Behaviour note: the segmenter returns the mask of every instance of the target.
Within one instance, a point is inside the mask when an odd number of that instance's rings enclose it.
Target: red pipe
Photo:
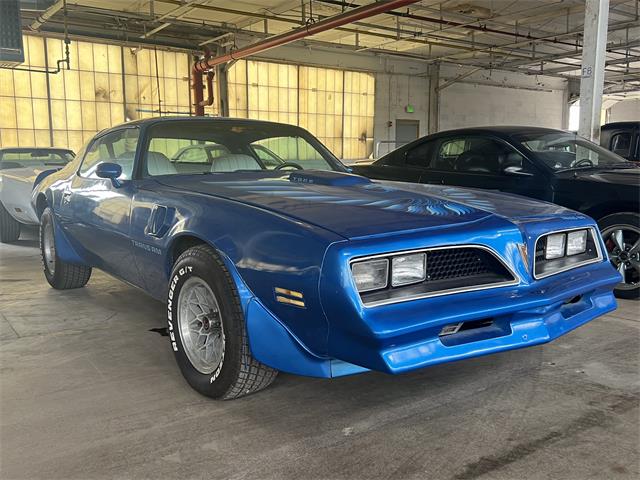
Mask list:
[[[199,102],[199,106],[209,106],[213,105],[214,99],[213,84],[214,72],[210,70],[207,73],[207,81],[206,86],[208,94],[207,96],[207,100],[203,100]]]
[[[231,53],[216,57],[203,59],[195,63],[193,67],[194,71],[204,72],[217,65],[242,58],[302,39],[315,34],[335,28],[366,18],[390,11],[394,9],[416,3],[420,0],[382,0],[375,3],[359,7],[343,13],[300,27],[288,32],[272,36]]]
[[[204,106],[202,105],[204,93],[203,92],[204,84],[203,86],[202,72],[195,70],[195,64],[192,70],[192,81],[191,86],[193,93],[193,105],[195,108],[195,112],[194,112],[196,116],[204,116]]]

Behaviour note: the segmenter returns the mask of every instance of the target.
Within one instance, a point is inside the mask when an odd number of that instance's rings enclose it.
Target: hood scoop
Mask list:
[[[289,182],[321,185],[332,186],[353,186],[369,184],[371,183],[371,179],[357,175],[332,171],[312,170],[302,170],[293,172],[289,176]]]

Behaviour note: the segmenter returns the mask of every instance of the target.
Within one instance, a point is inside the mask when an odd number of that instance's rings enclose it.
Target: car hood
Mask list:
[[[515,224],[552,218],[584,218],[582,215],[559,206],[530,200],[523,197],[462,188],[393,182],[373,181],[361,176],[335,172],[305,170],[291,173],[275,172],[255,173],[251,172],[199,175],[185,175],[156,177],[157,182],[172,188],[229,199],[262,208],[330,230],[346,238],[352,238],[405,231],[441,228],[478,222],[491,216],[500,216]]]
[[[41,173],[48,170],[52,170],[52,168],[42,167],[19,167],[21,168],[16,168],[0,169],[0,175],[6,178],[24,179],[27,180],[35,181],[36,177]]]
[[[640,168],[627,168],[623,169],[599,170],[579,170],[563,172],[560,174],[561,178],[601,184],[603,183],[615,185],[626,185],[640,187]]]

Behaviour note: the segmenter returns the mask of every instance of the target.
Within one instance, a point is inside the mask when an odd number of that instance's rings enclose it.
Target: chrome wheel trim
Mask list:
[[[44,225],[43,238],[42,240],[43,244],[43,253],[45,265],[50,274],[53,275],[55,274],[55,266],[56,260],[55,244],[53,228],[52,224],[48,222]]]
[[[207,283],[201,278],[194,276],[186,280],[179,293],[177,309],[178,315],[178,327],[185,353],[193,366],[198,372],[208,375],[220,369],[224,358],[225,340],[224,327],[218,301],[215,295]]]
[[[630,225],[614,225],[603,230],[602,234],[611,262],[618,271],[623,277],[623,281],[616,288],[623,290],[632,290],[640,286],[640,228]]]

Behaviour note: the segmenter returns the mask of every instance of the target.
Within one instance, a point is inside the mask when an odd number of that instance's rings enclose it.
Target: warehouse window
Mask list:
[[[248,92],[248,117],[253,118],[297,125],[298,105],[298,92],[297,67],[290,65],[251,61],[247,61]]]
[[[50,75],[12,70],[0,70],[0,146],[61,146],[77,150],[98,131],[126,121],[162,115],[188,115],[192,109],[190,95],[190,58],[188,54],[147,48],[133,48],[99,43],[74,41],[70,44],[71,69]],[[228,73],[229,116],[274,121],[302,126],[319,138],[336,156],[348,160],[366,158],[372,151],[374,92],[374,76],[367,73],[257,61],[240,60],[230,65]],[[54,68],[57,60],[63,58],[64,44],[62,40],[25,35],[26,67]],[[218,115],[218,102],[205,107],[205,115]],[[214,77],[214,98],[217,97],[218,80]]]
[[[169,114],[190,114],[190,93],[189,86],[190,64],[188,54],[144,48],[134,49],[99,43],[73,41],[70,45],[71,68],[55,74],[17,70],[0,69],[0,146],[56,146],[77,150],[98,131],[134,119]],[[63,40],[24,35],[25,61],[20,68],[55,69],[56,61],[64,57]],[[215,107],[208,107],[207,113],[217,114]]]
[[[310,67],[300,67],[300,126],[304,127],[316,136],[338,157],[343,157],[343,94],[344,72],[339,70]]]
[[[357,159],[366,158],[371,154],[373,146],[374,100],[374,75],[366,73],[346,71],[344,86],[344,127],[343,131],[344,145],[343,159]]]
[[[188,54],[144,48],[137,49],[123,48],[123,57],[126,91],[125,99],[126,119],[130,120],[142,118],[148,118],[161,115],[188,115],[190,111],[190,89],[189,85],[190,63]],[[205,109],[207,114],[217,114],[217,110],[215,105]]]
[[[231,117],[251,118],[276,121],[298,125],[307,129],[321,140],[336,156],[347,159],[367,158],[372,152],[374,101],[374,78],[372,74],[314,67],[286,65],[267,62],[239,60],[230,67],[228,76],[229,94],[229,113]]]
[[[0,145],[9,147],[18,146],[22,147],[31,146],[51,146],[46,74],[16,70],[0,69]],[[43,38],[31,36],[24,36],[25,61],[20,67],[41,69],[46,66]]]

